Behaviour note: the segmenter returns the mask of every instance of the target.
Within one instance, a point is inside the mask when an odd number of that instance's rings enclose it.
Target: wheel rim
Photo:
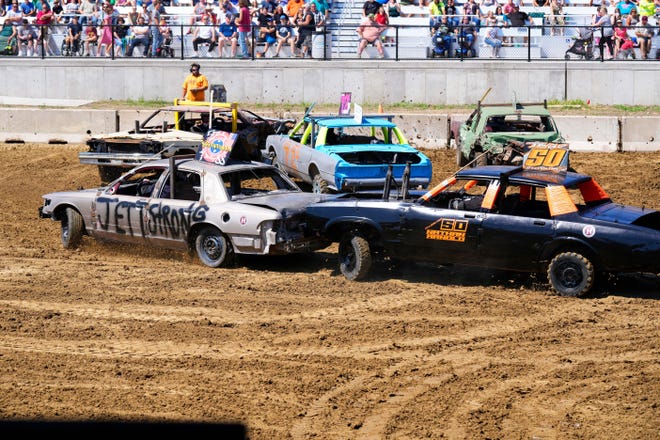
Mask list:
[[[209,258],[215,260],[222,258],[225,249],[223,237],[215,236],[208,236],[204,238],[202,246],[204,251]]]
[[[70,233],[70,229],[67,221],[63,219],[62,224],[62,237],[63,241],[67,242],[69,239]]]
[[[343,251],[341,257],[341,264],[346,270],[350,272],[355,268],[356,264],[356,255],[352,248],[350,245],[346,245],[346,247]]]
[[[570,288],[574,288],[580,285],[583,279],[583,274],[579,267],[573,264],[565,263],[558,266],[555,272],[557,278],[564,287]]]

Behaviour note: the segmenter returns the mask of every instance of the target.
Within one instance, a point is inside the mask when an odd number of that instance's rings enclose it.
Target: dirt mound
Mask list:
[[[655,439],[660,431],[659,286],[657,278],[614,277],[595,294],[583,299],[558,297],[543,280],[525,276],[503,278],[478,270],[417,266],[364,283],[348,282],[337,271],[334,247],[303,257],[241,259],[236,269],[210,269],[186,254],[99,243],[86,238],[80,251],[62,250],[59,224],[36,216],[42,194],[56,190],[96,186],[99,182],[96,167],[79,165],[77,155],[84,145],[0,145],[0,211],[0,330],[1,420],[27,420],[145,422],[240,423],[253,439],[426,438]],[[571,165],[594,176],[617,202],[660,208],[660,153],[586,154],[573,154]],[[433,149],[435,183],[454,171],[454,152]]]

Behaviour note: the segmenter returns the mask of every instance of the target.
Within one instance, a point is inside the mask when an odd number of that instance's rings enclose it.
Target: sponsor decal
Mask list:
[[[220,165],[226,165],[233,147],[237,138],[237,134],[218,130],[219,131],[213,131],[208,133],[198,150],[196,157],[197,160],[203,161]]]
[[[426,239],[459,242],[464,242],[468,225],[468,221],[464,220],[446,219],[440,218],[425,228],[426,232]]]
[[[241,216],[240,220],[240,224],[243,225],[247,224],[247,218],[245,216]]]
[[[537,142],[529,145],[530,149],[525,155],[523,159],[523,171],[551,171],[560,174],[566,174],[569,163],[569,153],[568,144],[558,143],[547,143]]]

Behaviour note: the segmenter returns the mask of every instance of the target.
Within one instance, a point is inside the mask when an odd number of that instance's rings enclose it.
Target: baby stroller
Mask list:
[[[578,55],[578,59],[592,60],[594,58],[593,53],[593,29],[587,27],[583,27],[578,30],[578,35],[575,39],[571,47],[565,52],[565,59],[569,61],[572,57],[570,54]]]
[[[439,57],[450,57],[451,55],[452,38],[451,35],[441,29],[436,29],[432,37],[432,45],[431,56],[432,58]]]

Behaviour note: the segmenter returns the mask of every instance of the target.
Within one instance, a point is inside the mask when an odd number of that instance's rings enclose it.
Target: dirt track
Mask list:
[[[243,424],[252,439],[448,438],[491,439],[657,439],[660,428],[660,283],[657,278],[621,277],[613,279],[595,294],[583,299],[559,298],[542,280],[525,276],[499,281],[478,270],[416,267],[399,276],[362,283],[349,282],[336,272],[333,247],[308,257],[242,259],[236,269],[209,269],[187,255],[99,243],[87,238],[79,252],[64,251],[59,240],[59,224],[36,216],[43,192],[98,185],[95,167],[78,165],[77,154],[85,146],[0,145],[0,238],[0,416],[1,420],[233,422]],[[616,201],[660,209],[660,153],[610,154],[580,153],[572,156],[573,167],[594,175]],[[452,151],[432,151],[436,182],[454,171]]]

